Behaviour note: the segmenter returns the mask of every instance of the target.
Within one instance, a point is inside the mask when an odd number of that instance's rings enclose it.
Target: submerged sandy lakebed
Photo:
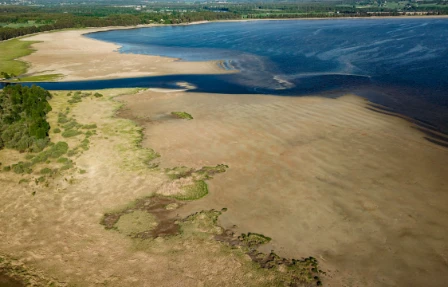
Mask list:
[[[314,256],[330,271],[326,283],[331,286],[441,286],[446,282],[448,221],[444,207],[448,199],[446,177],[448,170],[444,164],[448,159],[448,150],[429,142],[405,120],[385,115],[366,109],[367,102],[359,97],[349,95],[334,99],[315,97],[296,98],[256,95],[219,95],[176,92],[149,91],[122,97],[127,107],[120,115],[137,121],[145,127],[144,144],[162,153],[162,164],[168,166],[199,166],[223,163],[231,166],[226,174],[211,181],[211,193],[203,199],[190,203],[181,210],[186,214],[203,209],[227,207],[229,211],[221,216],[221,222],[228,227],[235,225],[239,232],[259,232],[273,238],[272,244],[265,247],[287,257]],[[179,109],[189,111],[196,119],[184,122],[168,119],[164,116],[170,111]]]
[[[90,139],[89,148],[73,158],[75,169],[63,172],[46,185],[34,183],[39,175],[31,174],[29,183],[21,180],[26,177],[6,172],[0,173],[0,253],[16,264],[34,270],[31,277],[54,282],[63,286],[282,286],[276,276],[288,274],[287,269],[279,268],[280,274],[252,263],[250,257],[215,240],[218,227],[184,219],[198,211],[224,210],[217,221],[221,227],[236,234],[252,232],[271,237],[272,241],[259,247],[260,252],[268,253],[272,250],[281,257],[292,258],[315,257],[324,273],[320,276],[324,286],[444,286],[448,279],[448,225],[447,202],[448,148],[432,143],[409,121],[371,110],[368,101],[350,93],[334,99],[314,96],[292,97],[194,93],[182,90],[146,89],[116,89],[100,91],[102,99],[87,95],[78,103],[71,103],[67,92],[56,92],[50,103],[54,109],[49,116],[52,141],[66,140],[71,148],[81,141],[80,137],[65,139],[53,131],[58,125],[58,113],[65,111],[83,125],[96,124],[96,132]],[[65,75],[66,80],[92,79],[178,73],[222,73],[215,62],[186,63],[155,56],[118,54],[116,45],[95,41],[82,36],[85,30],[38,34],[25,40],[43,41],[32,46],[38,51],[24,58],[30,65],[30,72],[37,73],[46,70]],[[104,215],[119,211],[125,213],[131,202],[152,195],[173,196],[180,188],[166,176],[165,169],[184,166],[195,169],[226,164],[227,170],[207,181],[209,193],[202,199],[172,203],[166,208],[181,224],[182,234],[170,237],[159,236],[153,240],[133,239],[119,230],[134,231],[128,222],[121,222],[112,230],[105,229]],[[25,159],[23,154],[2,149],[0,158],[3,166]],[[174,111],[185,111],[193,116],[193,120],[177,119],[170,114]],[[148,227],[156,220],[138,210],[135,214],[139,215]],[[159,158],[146,162],[151,149],[160,154]],[[143,128],[142,148],[136,144],[140,141],[139,126]]]

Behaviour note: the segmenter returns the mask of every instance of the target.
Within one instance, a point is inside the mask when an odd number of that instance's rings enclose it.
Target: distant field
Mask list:
[[[18,39],[14,39],[12,40],[4,41],[0,42],[0,51],[3,51],[0,54],[0,72],[5,72],[9,74],[13,74],[18,75],[22,74],[26,72],[27,64],[24,62],[15,59],[31,54],[34,51],[29,47],[33,44],[38,42],[36,41],[22,41]]]

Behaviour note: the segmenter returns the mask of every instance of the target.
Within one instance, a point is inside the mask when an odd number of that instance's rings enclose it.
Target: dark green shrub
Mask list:
[[[78,150],[74,149],[75,150],[70,150],[67,152],[67,156],[69,157],[76,156],[74,155],[78,154]]]
[[[32,172],[31,165],[32,165],[31,162],[20,162],[16,164],[14,164],[12,165],[12,169],[15,173],[20,174],[26,173],[30,174]]]
[[[99,93],[95,93],[94,95],[96,98],[103,97],[103,95]]]
[[[66,164],[68,163],[72,163],[72,161],[70,159],[63,157],[59,158],[57,161],[58,163],[62,163]]]
[[[43,138],[45,139],[40,139],[33,141],[32,146],[31,144],[30,151],[33,152],[39,152],[43,150],[49,143],[49,138]]]
[[[78,132],[80,131],[69,129],[71,130],[67,130],[62,133],[62,136],[67,138],[68,137],[72,137],[76,136],[80,134],[82,134],[82,132]]]
[[[73,104],[77,103],[82,102],[82,100],[81,95],[79,95],[75,93],[75,94],[69,101],[68,99],[68,103]]]
[[[95,124],[92,124],[88,125],[83,125],[82,128],[85,129],[96,129],[97,127],[97,125]]]
[[[68,117],[64,114],[63,113],[59,113],[58,116],[58,123],[62,124],[65,123],[69,122],[69,121]]]
[[[52,131],[55,133],[60,133],[61,131],[61,129],[57,128],[56,128]]]
[[[78,124],[76,120],[72,119],[71,121],[64,125],[63,124],[63,128],[67,130],[70,129],[82,127],[82,125]]]
[[[59,142],[50,148],[50,157],[54,158],[58,158],[66,153],[67,153],[69,147],[67,143],[65,142]]]
[[[62,171],[67,170],[73,167],[73,164],[71,162],[66,164],[59,169]]]
[[[52,173],[52,169],[48,168],[45,168],[40,170],[40,174],[48,174]]]

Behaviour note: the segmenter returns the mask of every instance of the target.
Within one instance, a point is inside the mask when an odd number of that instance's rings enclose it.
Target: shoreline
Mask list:
[[[413,15],[411,16],[382,16],[360,17],[327,17],[305,18],[299,18],[277,19],[273,18],[263,19],[243,19],[227,20],[205,21],[200,21],[188,23],[174,24],[146,24],[130,26],[89,27],[78,29],[69,29],[49,31],[18,37],[12,39],[19,39],[23,41],[33,41],[31,38],[43,35],[50,35],[54,33],[59,33],[72,32],[77,31],[85,39],[99,43],[109,43],[116,46],[112,51],[124,55],[117,51],[122,47],[112,42],[101,41],[86,37],[86,35],[96,33],[108,31],[160,27],[170,26],[174,27],[179,26],[200,25],[214,23],[268,21],[288,21],[317,20],[348,20],[373,19],[377,20],[386,19],[444,19],[448,18],[448,15]],[[84,80],[129,78],[151,76],[156,74],[149,71],[145,74],[134,74],[125,76],[113,75],[94,77],[86,77],[70,78],[66,73],[53,72],[64,76],[53,81],[58,82]],[[206,61],[214,64],[218,69],[211,72],[209,68],[206,74],[215,73],[221,74],[228,73],[237,73],[237,70],[229,70],[223,69],[221,65],[222,60]],[[33,64],[32,60],[26,60],[33,57],[26,56],[16,60],[22,61],[30,66],[26,75],[30,74],[33,76],[48,75],[47,71],[29,71]],[[155,55],[129,54],[127,55],[136,55],[154,57],[158,57],[165,60],[181,62],[179,58],[170,57]],[[155,75],[162,75],[175,74],[174,72],[160,72]],[[32,55],[40,50],[32,44],[33,51]],[[199,63],[190,61],[182,61],[182,63]]]
[[[421,132],[410,127],[406,120],[367,110],[368,102],[359,96],[345,95],[335,99],[311,96],[303,97],[281,97],[266,95],[211,94],[159,89],[135,90],[114,89],[101,91],[105,97],[81,96],[81,102],[69,102],[68,91],[60,92],[51,100],[53,110],[49,116],[51,141],[65,140],[73,149],[82,137],[63,138],[61,133],[53,133],[54,127],[65,128],[58,120],[64,113],[82,125],[95,125],[96,130],[88,143],[88,149],[72,159],[76,164],[72,173],[57,177],[48,190],[32,180],[19,184],[25,175],[0,173],[0,179],[4,184],[0,198],[1,223],[8,227],[3,233],[6,241],[0,242],[0,249],[62,281],[75,285],[137,286],[150,282],[156,286],[194,286],[215,285],[230,282],[235,286],[263,285],[252,270],[245,269],[248,257],[223,255],[223,244],[204,239],[212,236],[206,234],[198,243],[190,237],[184,242],[177,238],[159,238],[149,242],[137,239],[138,243],[116,230],[105,230],[99,223],[104,214],[150,194],[172,195],[176,190],[163,172],[165,168],[190,167],[195,169],[220,164],[228,165],[229,169],[209,182],[210,193],[199,200],[191,201],[175,210],[183,217],[205,210],[228,210],[219,219],[221,226],[230,227],[235,233],[258,232],[273,239],[262,250],[267,253],[273,250],[288,258],[315,257],[327,274],[323,279],[324,285],[379,286],[386,281],[390,285],[423,285],[440,286],[448,279],[443,270],[446,252],[444,244],[448,235],[444,205],[448,195],[444,192],[448,155],[447,150],[425,141]],[[157,171],[148,171],[145,153],[153,149],[161,155]],[[2,162],[9,165],[24,159],[24,154],[1,150]],[[172,111],[184,111],[192,114],[193,120],[176,119],[171,116]],[[34,177],[41,176],[36,167]],[[426,236],[437,231],[437,237]],[[142,141],[143,148],[135,148]],[[156,56],[146,56],[156,61]]]

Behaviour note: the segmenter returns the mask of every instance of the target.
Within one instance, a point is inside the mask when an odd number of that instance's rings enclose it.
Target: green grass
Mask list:
[[[185,112],[172,112],[171,114],[176,117],[178,118],[191,120],[192,119],[194,118],[189,114]]]
[[[16,59],[30,54],[34,51],[29,47],[38,41],[22,41],[18,39],[9,40],[0,42],[0,72],[5,72],[9,74],[21,75],[26,72],[27,64],[24,62],[16,60]]]
[[[73,137],[81,134],[83,133],[76,130],[70,129],[68,130],[64,130],[66,131],[62,132],[62,136],[66,138],[71,137]]]
[[[21,77],[17,80],[14,81],[21,82],[43,82],[54,81],[59,79],[63,77],[63,75],[61,74],[50,74],[46,75],[42,75],[30,76]]]
[[[52,169],[48,168],[44,168],[40,170],[40,174],[44,174],[42,175],[46,174],[50,174],[52,173]]]
[[[95,124],[86,124],[88,125],[84,125],[80,128],[85,129],[96,129],[97,127],[97,125]]]

